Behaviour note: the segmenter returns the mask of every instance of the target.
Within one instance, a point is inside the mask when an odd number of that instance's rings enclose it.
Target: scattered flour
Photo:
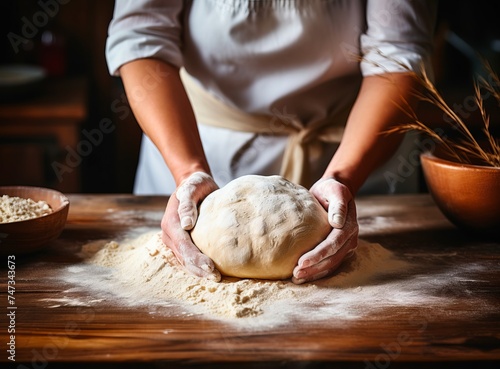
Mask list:
[[[289,281],[274,281],[251,279],[224,278],[219,283],[193,276],[181,267],[172,252],[162,242],[158,231],[143,234],[136,238],[122,241],[96,241],[83,246],[81,255],[87,263],[68,267],[66,280],[113,295],[114,300],[129,306],[146,305],[166,308],[179,307],[184,310],[182,314],[199,315],[209,318],[238,322],[245,321],[245,325],[280,325],[293,318],[318,320],[331,318],[354,319],[364,315],[367,307],[397,305],[402,303],[418,305],[421,301],[421,295],[413,290],[391,293],[391,283],[377,283],[384,275],[399,274],[409,268],[410,264],[395,257],[393,253],[380,245],[361,241],[355,254],[345,262],[334,276],[314,283],[295,285]]]
[[[46,307],[51,308],[57,308],[63,306],[89,306],[89,304],[93,304],[98,303],[104,301],[101,299],[95,299],[87,301],[88,300],[80,299],[76,299],[67,297],[63,297],[61,298],[48,298],[40,299],[41,302],[46,302],[53,303],[53,304]]]
[[[359,319],[387,319],[390,314],[399,314],[404,311],[417,311],[421,314],[430,314],[425,319],[432,319],[441,314],[447,315],[452,307],[454,317],[468,320],[488,309],[498,309],[487,301],[481,301],[482,309],[478,312],[477,307],[478,301],[465,286],[471,283],[484,283],[477,277],[478,273],[493,266],[483,263],[472,263],[468,260],[448,262],[448,254],[439,253],[430,256],[426,254],[402,254],[402,259],[380,245],[361,241],[354,256],[345,261],[335,275],[309,284],[295,285],[288,280],[274,281],[251,279],[224,278],[219,283],[196,277],[184,271],[173,254],[161,241],[157,228],[142,229],[127,233],[129,238],[117,242],[106,240],[94,241],[83,246],[81,252],[82,262],[74,263],[63,268],[56,276],[72,286],[56,299],[44,299],[39,302],[48,308],[57,308],[61,306],[91,306],[96,309],[111,304],[118,307],[146,309],[149,315],[189,318],[196,315],[199,319],[217,320],[245,330],[264,330],[279,326],[287,326],[296,322],[308,322],[312,324],[344,325]]]
[[[52,213],[52,210],[48,203],[44,201],[35,201],[31,199],[27,199],[18,197],[13,197],[6,195],[2,195],[0,198],[0,223],[8,223],[31,219],[43,216]]]

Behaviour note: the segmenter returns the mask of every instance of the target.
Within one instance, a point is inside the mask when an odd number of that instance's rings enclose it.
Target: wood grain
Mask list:
[[[287,325],[256,331],[198,317],[150,315],[148,307],[124,307],[110,299],[90,306],[67,306],[51,307],[44,301],[70,295],[89,300],[91,292],[71,291],[72,286],[58,278],[58,269],[82,263],[77,254],[83,244],[91,240],[120,238],[132,230],[157,228],[167,201],[166,197],[139,197],[128,195],[68,195],[71,204],[67,225],[61,236],[41,253],[16,258],[16,364],[23,363],[28,368],[53,367],[86,367],[85,363],[92,363],[91,367],[144,367],[146,362],[156,367],[262,367],[325,367],[387,368],[428,366],[441,367],[497,367],[500,360],[500,245],[499,240],[485,239],[459,231],[444,218],[427,195],[363,197],[357,200],[362,239],[379,242],[402,257],[429,260],[424,269],[404,278],[418,278],[423,274],[471,265],[488,266],[474,269],[457,285],[439,291],[439,295],[453,297],[454,304],[426,306],[390,306],[358,319],[347,321],[335,320],[303,323],[299,319]],[[7,305],[6,261],[2,266],[1,300]],[[2,343],[8,342],[6,321],[2,319]],[[7,354],[3,351],[0,361],[7,362]]]

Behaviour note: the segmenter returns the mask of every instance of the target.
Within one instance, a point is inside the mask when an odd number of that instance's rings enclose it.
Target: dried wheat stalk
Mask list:
[[[489,116],[484,106],[484,102],[481,93],[481,89],[488,91],[500,105],[500,91],[494,87],[500,85],[500,80],[489,64],[485,62],[485,67],[491,78],[492,84],[480,76],[474,84],[474,97],[484,124],[483,131],[487,142],[482,146],[470,130],[467,124],[446,102],[428,76],[423,66],[420,73],[416,73],[405,64],[393,58],[386,56],[379,52],[379,54],[397,64],[410,74],[421,88],[411,92],[419,100],[433,105],[450,118],[452,126],[460,133],[461,137],[455,140],[441,136],[426,124],[420,120],[407,100],[403,97],[402,104],[396,104],[410,119],[411,123],[405,123],[392,127],[387,133],[418,131],[428,135],[440,144],[443,150],[460,162],[469,164],[473,158],[488,166],[500,167],[500,141],[491,134]],[[383,68],[379,63],[371,62],[375,66]]]

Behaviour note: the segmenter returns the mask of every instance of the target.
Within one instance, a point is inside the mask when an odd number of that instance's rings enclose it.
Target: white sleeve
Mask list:
[[[113,75],[119,75],[119,69],[123,64],[137,59],[153,57],[163,60],[178,67],[182,66],[181,41],[182,36],[181,23],[181,17],[183,5],[183,0],[116,0],[113,17],[108,30],[108,37],[106,43],[106,56],[109,72]]]
[[[363,76],[379,74],[390,72],[404,72],[403,68],[390,59],[396,60],[405,64],[413,71],[418,73],[423,65],[428,75],[432,79],[431,54],[437,8],[437,0],[368,0],[367,7],[367,31],[361,35],[361,50],[363,58],[361,69]]]

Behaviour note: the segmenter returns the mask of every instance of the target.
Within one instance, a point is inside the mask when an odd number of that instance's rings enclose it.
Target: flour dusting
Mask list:
[[[401,272],[410,266],[407,262],[396,258],[393,253],[380,245],[361,241],[355,254],[347,260],[334,276],[317,282],[298,286],[287,280],[277,281],[250,279],[225,278],[219,283],[197,277],[185,271],[176,259],[172,251],[163,244],[157,231],[146,233],[135,238],[118,242],[114,241],[96,241],[83,246],[81,254],[87,263],[67,268],[67,280],[113,294],[122,303],[130,305],[180,306],[191,314],[203,315],[210,318],[236,320],[240,318],[257,318],[271,321],[275,324],[307,311],[307,316],[321,319],[324,314],[339,316],[350,319],[360,316],[359,306],[355,306],[356,299],[372,300],[380,297],[367,286],[379,276]],[[328,312],[328,307],[334,307],[335,311]]]
[[[111,305],[119,308],[138,309],[152,316],[189,319],[193,316],[203,320],[213,320],[246,330],[266,330],[276,327],[293,326],[293,322],[308,322],[312,324],[343,326],[352,322],[407,312],[416,311],[438,320],[443,316],[448,316],[452,308],[455,317],[474,318],[477,314],[477,304],[481,303],[483,312],[490,308],[494,312],[498,308],[485,301],[478,301],[466,286],[472,282],[481,284],[478,273],[493,266],[484,262],[472,263],[466,259],[459,259],[452,253],[438,251],[431,255],[410,252],[396,254],[378,244],[361,240],[355,254],[344,262],[333,276],[311,283],[297,286],[288,280],[278,281],[251,279],[224,278],[218,283],[192,275],[180,266],[173,253],[162,243],[158,229],[142,228],[127,232],[126,239],[92,241],[82,246],[80,254],[82,261],[64,267],[53,276],[71,285],[57,298],[39,300],[47,308],[57,308],[63,306],[87,306],[96,309]]]
[[[170,300],[175,300],[207,309],[210,314],[225,317],[242,317],[255,316],[262,313],[262,305],[270,298],[279,299],[290,298],[294,296],[294,291],[285,288],[288,283],[227,278],[218,283],[191,275],[182,268],[176,259],[172,251],[163,245],[159,233],[148,233],[135,239],[118,243],[114,241],[108,242],[101,248],[98,242],[84,246],[83,252],[89,256],[88,261],[94,264],[111,268],[113,272],[113,278],[122,285],[120,294],[127,296],[130,301],[140,299],[165,301]],[[94,254],[96,247],[100,249]]]
[[[389,311],[396,313],[402,309],[411,308],[428,309],[435,314],[440,311],[446,314],[446,307],[455,304],[459,299],[461,304],[469,304],[462,284],[484,265],[465,264],[458,269],[449,269],[447,265],[440,263],[437,269],[430,269],[427,264],[419,265],[412,261],[414,257],[404,260],[379,244],[371,243],[361,240],[355,254],[344,262],[337,272],[331,277],[303,285],[296,285],[288,280],[278,281],[251,279],[224,278],[219,283],[197,277],[184,270],[179,264],[171,250],[163,244],[159,232],[150,230],[136,237],[117,241],[104,240],[91,242],[82,247],[81,256],[84,262],[67,266],[63,271],[62,278],[73,285],[60,300],[40,301],[50,308],[71,304],[80,305],[82,301],[71,301],[71,295],[77,291],[79,297],[84,290],[89,297],[88,305],[108,303],[126,308],[145,307],[149,314],[182,317],[193,317],[222,321],[246,329],[267,329],[297,321],[341,325],[360,318],[376,319],[378,313],[386,317]],[[473,305],[463,311],[467,320],[474,310]],[[456,293],[451,296],[442,292],[457,288]]]

